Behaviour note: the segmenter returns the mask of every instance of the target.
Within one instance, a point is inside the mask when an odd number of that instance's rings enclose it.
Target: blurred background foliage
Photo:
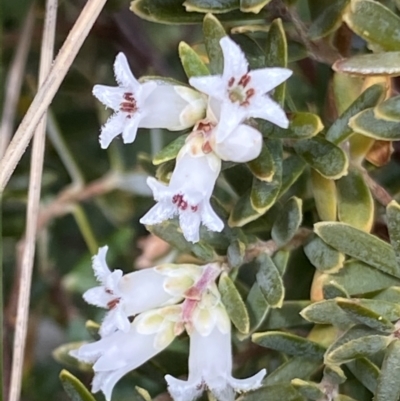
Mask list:
[[[400,71],[400,14],[398,1],[347,0],[189,1],[171,0],[108,1],[50,107],[42,192],[22,399],[29,401],[49,399],[68,400],[61,383],[73,393],[74,379],[64,373],[60,382],[58,372],[66,367],[89,387],[92,375],[88,366],[79,366],[66,352],[76,343],[96,337],[96,324],[104,313],[83,303],[81,294],[94,284],[90,259],[100,245],[109,244],[108,265],[128,272],[166,260],[203,261],[226,254],[237,289],[245,301],[249,328],[235,337],[235,372],[243,378],[266,366],[268,373],[262,390],[239,397],[247,400],[356,400],[397,401],[400,391],[395,367],[399,356],[396,322],[400,319],[399,206],[389,201],[399,198],[400,101],[397,96]],[[154,203],[145,181],[149,174],[165,179],[173,169],[174,149],[157,157],[165,162],[156,167],[151,160],[179,134],[158,130],[140,130],[134,145],[124,145],[117,139],[106,152],[98,144],[99,128],[109,115],[91,94],[94,83],[114,85],[112,66],[116,53],[125,52],[135,76],[160,75],[188,82],[178,55],[178,43],[185,40],[207,63],[202,22],[207,11],[215,13],[228,33],[243,47],[253,68],[283,64],[294,70],[294,76],[274,96],[290,114],[291,126],[287,132],[258,122],[267,143],[261,158],[249,166],[227,164],[215,190],[215,206],[233,227],[220,235],[203,233],[203,242],[192,248],[176,232],[176,222],[171,221],[150,229],[170,244],[152,235],[137,221]],[[24,232],[30,153],[29,147],[4,193],[2,209],[5,331],[4,344],[5,384],[9,379],[21,249]],[[4,78],[11,67],[22,32],[30,15],[35,21],[27,35],[30,40],[14,125],[19,123],[36,92],[44,2],[2,0],[2,69]],[[144,388],[159,401],[168,399],[163,378],[166,373],[179,377],[187,372],[188,339],[184,337],[175,341],[167,350],[127,376],[116,387],[113,398],[117,400],[147,399],[149,395],[136,387]],[[59,5],[56,42],[56,53],[85,3],[80,0],[63,0]],[[5,78],[2,82],[2,99],[7,103]],[[269,172],[275,175],[271,182],[265,179]],[[218,23],[209,18],[210,25],[218,28]],[[207,38],[214,34],[203,28]]]

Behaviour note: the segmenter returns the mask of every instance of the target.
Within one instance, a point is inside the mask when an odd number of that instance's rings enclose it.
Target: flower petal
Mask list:
[[[211,231],[221,232],[222,231],[224,227],[224,223],[223,222],[212,208],[209,202],[210,201],[204,201],[202,205],[202,210],[201,215],[202,223]]]
[[[225,93],[227,89],[224,81],[220,75],[215,75],[213,76],[207,76],[191,77],[189,80],[190,85],[202,92],[214,98],[222,100],[225,96]]]
[[[238,105],[238,103],[224,102],[221,107],[221,111],[220,118],[219,122],[215,129],[215,133],[214,133],[217,143],[220,143],[226,139],[232,132],[240,124],[248,117],[247,112],[245,108]]]
[[[160,201],[154,206],[139,220],[141,224],[148,225],[152,225],[160,223],[165,220],[172,218],[177,213],[177,209],[175,205],[168,201]]]
[[[189,210],[180,212],[179,217],[180,226],[182,230],[184,236],[186,240],[190,242],[195,243],[199,241],[199,232],[201,221],[201,216],[199,211],[195,212]]]
[[[116,57],[114,64],[114,71],[116,80],[119,85],[120,86],[125,89],[136,91],[140,88],[141,84],[137,80],[132,73],[127,60],[126,56],[121,52]]]
[[[285,81],[291,76],[293,72],[286,68],[281,68],[276,67],[272,68],[265,68],[253,70],[248,73],[251,78],[251,86],[258,92],[262,94],[269,92],[276,87]]]
[[[106,279],[111,272],[107,264],[106,259],[106,255],[108,251],[108,246],[104,246],[104,247],[99,248],[98,253],[94,256],[92,258],[92,266],[96,278],[100,283],[104,284]]]
[[[141,117],[140,113],[138,112],[133,113],[130,118],[126,118],[125,125],[124,125],[122,134],[123,140],[125,144],[134,142],[135,139],[137,134],[138,126],[140,125]]]
[[[99,140],[102,148],[106,149],[114,138],[120,134],[121,134],[124,128],[126,119],[123,113],[118,111],[111,116],[110,117],[101,129]]]
[[[172,397],[174,401],[191,401],[199,398],[202,393],[204,389],[202,383],[194,380],[190,380],[186,381],[177,379],[170,375],[166,375],[165,379],[168,385],[168,390]]]
[[[102,85],[95,85],[92,92],[95,97],[108,107],[112,108],[113,110],[118,111],[120,107],[120,103],[121,103],[124,92],[120,87],[113,87]]]
[[[102,286],[98,286],[88,290],[83,294],[83,298],[87,303],[103,308],[107,308],[107,305],[112,298],[111,294],[106,293],[105,288]]]
[[[229,378],[229,382],[231,386],[236,390],[234,391],[242,392],[256,389],[260,387],[262,383],[261,383],[266,374],[266,369],[263,369],[251,377],[244,379],[236,379],[232,377]]]
[[[263,119],[269,121],[278,126],[286,129],[289,125],[289,121],[284,111],[280,105],[269,97],[268,95],[258,97],[253,101],[251,107],[248,108],[248,117],[262,118]]]
[[[248,72],[248,63],[243,51],[230,37],[226,36],[220,40],[220,46],[221,46],[224,58],[224,65],[223,78],[226,83],[233,77],[240,78]]]

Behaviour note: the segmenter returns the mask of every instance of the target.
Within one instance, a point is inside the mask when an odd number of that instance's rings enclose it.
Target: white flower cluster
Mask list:
[[[167,347],[177,335],[186,330],[190,337],[189,376],[187,381],[177,379],[169,375],[165,377],[169,390],[175,401],[191,401],[201,395],[205,388],[211,391],[218,401],[233,401],[235,392],[247,391],[259,387],[266,373],[265,368],[252,377],[245,379],[236,379],[232,377],[231,324],[215,282],[221,272],[220,264],[213,263],[202,266],[187,264],[176,265],[167,264],[123,275],[121,270],[110,271],[106,262],[107,247],[103,247],[93,259],[94,273],[101,285],[87,291],[83,296],[88,303],[109,309],[100,329],[101,340],[86,344],[70,354],[83,362],[92,363],[95,374],[92,384],[93,393],[101,390],[109,401],[116,382],[128,372],[138,367]]]
[[[102,128],[100,138],[101,148],[107,148],[112,140],[121,133],[124,143],[132,143],[135,139],[138,128],[163,128],[171,130],[179,130],[194,127],[178,155],[175,167],[168,186],[150,177],[148,182],[158,203],[139,221],[144,224],[153,225],[178,215],[181,229],[186,240],[194,243],[199,241],[199,231],[201,223],[210,230],[220,232],[224,225],[222,221],[210,206],[210,198],[221,168],[221,160],[243,163],[254,159],[260,154],[262,145],[262,136],[260,132],[245,123],[250,118],[260,118],[271,122],[283,128],[288,128],[288,120],[280,105],[273,101],[268,94],[277,86],[289,78],[293,71],[285,68],[263,68],[250,71],[244,54],[238,45],[227,36],[220,41],[224,59],[223,75],[193,77],[188,81],[193,88],[171,84],[157,80],[147,80],[141,83],[135,79],[130,70],[126,58],[122,53],[118,54],[114,66],[115,74],[119,87],[96,85],[93,90],[94,95],[108,107],[116,111]]]

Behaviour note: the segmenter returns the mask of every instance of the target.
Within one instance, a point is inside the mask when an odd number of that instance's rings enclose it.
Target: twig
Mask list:
[[[25,150],[41,117],[48,108],[67,72],[89,32],[107,0],[88,0],[76,22],[69,34],[56,58],[52,68],[46,79],[36,95],[25,116],[17,130],[4,156],[0,162],[0,192],[3,191],[9,179]]]
[[[372,178],[370,176],[365,168],[362,168],[361,170],[363,177],[373,196],[379,203],[386,207],[393,199],[391,195],[381,186]]]
[[[21,391],[22,375],[28,323],[30,293],[35,251],[37,221],[38,217],[45,145],[46,123],[46,113],[44,113],[40,119],[34,135],[30,174],[27,213],[26,238],[22,256],[21,275],[19,288],[17,313],[14,339],[9,401],[18,401]],[[39,86],[42,85],[51,68],[53,59],[57,11],[57,0],[47,0],[42,42],[41,53],[39,79]]]
[[[6,83],[4,99],[4,104],[0,129],[0,159],[2,159],[10,140],[13,129],[14,122],[18,101],[20,94],[26,63],[31,41],[35,18],[35,8],[33,2],[23,23],[23,28],[19,39],[14,57],[9,67]]]

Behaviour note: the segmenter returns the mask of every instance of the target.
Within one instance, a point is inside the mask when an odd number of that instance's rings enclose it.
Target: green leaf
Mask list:
[[[218,0],[185,0],[182,5],[185,7],[187,12],[201,12],[205,13],[209,12],[216,13],[225,13],[239,8],[239,0],[226,0],[222,1]]]
[[[383,119],[395,122],[400,122],[400,96],[394,96],[377,105],[374,110],[375,117],[378,119]]]
[[[324,369],[324,378],[327,378],[329,383],[337,384],[341,384],[345,382],[347,378],[346,377],[344,372],[339,366],[335,365],[326,365]]]
[[[400,278],[400,270],[396,263],[394,251],[390,245],[376,237],[343,223],[327,222],[321,222],[314,225],[314,229],[317,235],[321,237],[326,243],[339,251],[366,263],[384,272]]]
[[[303,158],[308,164],[326,178],[337,179],[347,174],[348,160],[342,149],[322,137],[314,137],[314,138],[297,141],[294,145],[294,148],[297,154]]]
[[[222,49],[219,42],[226,34],[225,30],[217,18],[211,14],[207,14],[204,18],[203,25],[203,32],[205,43],[206,49],[209,57],[210,63],[209,67],[212,74],[221,74],[223,71],[224,61],[223,56]]]
[[[367,232],[371,230],[374,218],[374,202],[370,191],[364,180],[362,174],[357,169],[350,169],[348,174],[337,181],[338,199],[338,213],[339,221],[346,223],[354,227]]]
[[[365,326],[354,326],[346,332],[334,343],[327,349],[325,356],[325,363],[330,364],[340,364],[349,362],[354,359],[371,356],[384,349],[391,341],[389,337],[380,333],[380,332]]]
[[[323,9],[322,13],[314,20],[309,29],[308,36],[313,40],[321,38],[326,36],[338,29],[342,23],[342,15],[348,4],[351,0],[337,0],[327,7]]]
[[[240,10],[243,12],[251,12],[257,14],[259,13],[264,6],[268,4],[271,0],[240,0]]]
[[[322,291],[324,299],[331,299],[339,297],[346,298],[350,297],[348,296],[350,295],[346,292],[345,288],[340,285],[333,280],[329,282],[324,284],[322,288]]]
[[[275,168],[275,172],[270,182],[262,181],[256,178],[253,178],[253,182],[250,197],[252,208],[260,214],[264,214],[274,203],[279,193],[281,184],[282,172],[282,143],[278,140],[270,140],[265,144],[272,156]]]
[[[366,54],[358,55],[348,58],[341,59],[335,62],[332,67],[334,71],[336,71],[355,75],[370,76],[400,76],[400,52],[386,52],[388,53]]]
[[[233,282],[225,272],[223,272],[219,280],[218,287],[221,294],[221,298],[224,305],[231,320],[237,329],[242,333],[248,333],[250,326],[249,316],[247,310],[243,301],[236,287]]]
[[[370,108],[359,113],[350,119],[349,124],[353,131],[361,134],[371,138],[387,141],[400,140],[400,122],[395,122],[376,118],[374,113],[374,109]]]
[[[252,334],[252,341],[261,346],[279,351],[289,355],[306,357],[304,358],[322,359],[326,350],[324,347],[317,343],[296,335],[290,334],[290,333],[270,331],[270,332]]]
[[[250,189],[252,184],[252,179],[253,177],[248,168],[243,164],[238,164],[234,166],[223,171],[224,177],[229,184],[232,188],[238,195],[242,195],[246,193],[246,191]]]
[[[356,260],[351,260],[353,261],[346,262],[343,268],[335,275],[327,275],[327,281],[333,279],[338,283],[343,286],[350,295],[359,294],[364,294],[384,289],[391,286],[400,286],[400,280],[397,278],[384,273],[376,269]],[[359,279],[363,276],[363,280]]]
[[[321,132],[324,127],[321,120],[319,116],[315,114],[306,112],[295,112],[288,115],[289,122],[289,127],[285,129],[276,126],[272,128],[274,128],[268,136],[269,138],[284,139],[307,139],[312,137],[316,135]]]
[[[387,51],[400,50],[400,18],[395,14],[383,5],[373,0],[352,0],[351,5],[347,10],[343,17],[347,25],[356,33],[368,42],[379,46],[380,49]]]
[[[311,170],[311,178],[312,190],[314,198],[316,208],[319,216],[321,220],[328,221],[335,221],[337,213],[337,194],[335,182],[331,179],[325,177],[315,170]]]
[[[294,357],[285,362],[272,372],[268,374],[266,378],[263,381],[263,383],[269,386],[278,383],[284,383],[289,381],[295,378],[305,379],[310,377],[313,373],[321,367],[321,361],[314,359],[309,359],[302,357]]]
[[[277,308],[281,307],[283,302],[285,290],[283,284],[282,279],[277,268],[270,257],[265,254],[263,254],[258,257],[257,262],[259,269],[257,274],[256,279],[261,291],[269,305],[273,308]]]
[[[73,369],[78,369],[85,372],[92,372],[92,368],[90,364],[85,363],[75,358],[70,355],[70,351],[76,350],[87,342],[79,341],[81,342],[74,342],[63,344],[59,346],[52,351],[52,355],[55,360],[64,366],[69,367]]]
[[[227,259],[230,267],[234,269],[238,268],[243,264],[246,248],[245,244],[241,241],[238,239],[234,239],[231,243],[228,248],[227,253]]]
[[[74,376],[69,372],[64,369],[60,373],[60,379],[64,389],[71,401],[95,401],[95,399],[92,395],[80,381]]]
[[[304,246],[304,251],[306,255],[315,268],[323,272],[329,273],[333,273],[337,272],[342,268],[344,263],[345,257],[344,255],[328,245],[320,238],[314,235],[313,239]]]
[[[101,326],[97,323],[91,320],[87,320],[85,324],[86,329],[92,338],[97,341],[100,340],[101,337],[99,333],[100,327]]]
[[[306,164],[300,157],[296,155],[292,155],[284,159],[282,165],[282,180],[279,194],[278,196],[279,198],[285,194],[286,192],[301,175],[305,168]]]
[[[321,390],[319,385],[316,383],[296,378],[296,379],[291,380],[291,384],[307,399],[312,400],[317,400],[324,399],[325,397],[325,393]]]
[[[250,322],[250,332],[253,332],[257,330],[266,317],[271,308],[267,302],[261,290],[259,285],[256,280],[251,288],[248,294],[246,301],[246,307],[248,311]]]
[[[284,206],[282,211],[277,217],[272,229],[271,234],[272,239],[276,242],[279,247],[281,247],[289,242],[293,237],[296,233],[302,221],[302,199],[295,197],[293,197],[288,200]]]
[[[279,17],[271,23],[266,42],[265,47],[265,52],[266,56],[265,65],[268,67],[287,67],[287,43],[285,31],[283,27],[282,21]],[[273,97],[276,101],[282,105],[284,104],[285,94],[286,82],[284,82],[278,86],[274,90]]]
[[[359,97],[362,92],[363,86],[364,81],[362,77],[356,76],[352,76],[347,74],[339,73],[335,73],[333,77],[333,88],[335,103],[338,115],[342,115],[345,110]]]
[[[261,152],[259,156],[255,159],[247,163],[248,166],[253,175],[258,179],[262,181],[271,182],[275,172],[276,168],[273,156],[267,147],[263,142]]]
[[[274,309],[270,309],[268,314],[259,326],[259,330],[273,330],[291,328],[304,325],[309,323],[299,314],[307,305],[309,305],[310,301],[284,301],[281,308]]]
[[[385,90],[384,86],[380,84],[376,84],[363,91],[363,92],[340,116],[332,125],[328,130],[326,134],[326,139],[336,144],[340,143],[349,137],[353,133],[352,129],[348,125],[351,118],[363,110],[374,106],[381,100],[384,94]]]
[[[247,392],[235,400],[238,401],[258,401],[262,400],[273,401],[283,401],[281,400],[290,401],[304,401],[304,399],[294,388],[294,387],[286,383],[279,383],[279,384],[268,386],[263,386],[255,390]]]
[[[373,393],[375,391],[379,374],[379,370],[376,365],[369,360],[365,358],[360,358],[347,363],[346,365],[353,374],[367,389]]]
[[[208,69],[201,59],[199,55],[193,50],[191,46],[184,42],[180,42],[178,47],[180,59],[185,72],[188,78],[199,76],[203,76],[210,75],[210,73]]]
[[[265,54],[258,42],[249,36],[242,34],[235,34],[233,37],[234,41],[238,44],[246,56],[250,69],[257,69],[265,67]]]
[[[204,13],[196,12],[187,12],[183,4],[183,0],[135,0],[131,2],[130,10],[140,17],[149,21],[167,24],[194,24],[201,23],[204,17]],[[226,13],[219,14],[219,19],[226,21],[241,21],[250,19],[250,20],[254,21],[254,16],[243,13],[238,10],[234,10]]]
[[[278,270],[279,274],[282,276],[284,275],[287,267],[290,256],[290,252],[286,250],[278,250],[274,255],[272,258],[273,261]]]
[[[235,204],[231,212],[229,219],[229,227],[241,227],[248,223],[253,221],[259,218],[263,214],[255,210],[252,206],[250,196],[250,191],[248,191],[244,194],[243,194]]]
[[[352,320],[350,318],[336,303],[333,299],[328,299],[330,300],[325,300],[314,303],[308,306],[300,312],[301,316],[305,319],[311,322],[318,324],[331,324],[338,327],[342,329],[347,328],[352,324]]]
[[[398,380],[400,373],[400,366],[399,362],[400,358],[400,341],[397,339],[390,343],[385,353],[385,357],[383,361],[374,396],[374,401],[397,401],[400,396],[400,381]]]
[[[396,261],[398,266],[400,266],[400,206],[397,202],[393,200],[388,205],[386,209],[387,221],[387,225],[389,233],[390,239],[391,244],[394,250],[395,254]]]
[[[173,160],[177,157],[178,153],[185,143],[186,139],[189,136],[186,134],[178,137],[171,142],[154,156],[153,160],[153,164],[155,165],[159,165],[168,161]]]
[[[337,305],[348,314],[349,317],[356,323],[360,323],[379,331],[384,332],[390,333],[394,331],[394,325],[387,319],[383,316],[357,303],[357,300],[350,300],[342,298],[337,298],[336,301]]]
[[[374,300],[380,300],[392,303],[400,304],[400,287],[390,287],[383,290],[369,294]]]

